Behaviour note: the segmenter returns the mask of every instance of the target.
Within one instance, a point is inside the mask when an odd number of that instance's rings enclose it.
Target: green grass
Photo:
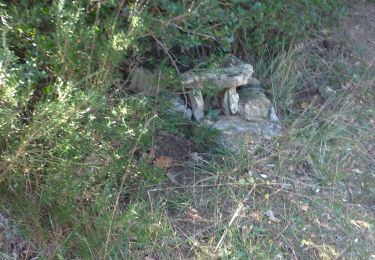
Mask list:
[[[158,2],[160,6],[145,8],[107,1],[100,5],[93,1],[59,2],[48,5],[42,2],[31,4],[25,0],[9,5],[1,5],[0,91],[0,214],[7,212],[8,225],[0,226],[0,251],[6,257],[12,249],[11,243],[25,241],[31,245],[25,252],[31,255],[49,258],[85,258],[142,259],[211,258],[236,259],[288,257],[303,258],[367,258],[374,253],[374,145],[374,75],[365,65],[355,66],[358,54],[344,36],[336,35],[327,38],[315,37],[294,45],[290,35],[303,35],[328,22],[323,14],[334,10],[334,2],[316,1],[313,9],[308,9],[304,1],[270,1],[249,7],[232,2],[231,8],[209,1],[201,4],[199,11],[189,16],[182,7],[169,1]],[[191,66],[210,66],[229,49],[249,60],[257,56],[256,72],[273,98],[284,125],[283,136],[268,140],[255,140],[254,151],[240,150],[235,154],[224,146],[214,143],[216,133],[170,114],[166,104],[172,92],[178,90],[178,67],[182,71]],[[151,152],[162,132],[176,135],[181,132],[195,143],[198,161],[181,162],[177,183],[172,182],[165,169],[155,168]],[[161,73],[155,90],[160,95],[144,97],[135,95],[125,88],[129,74],[136,66],[145,66]],[[280,15],[280,4],[289,5],[292,18],[297,10],[307,10],[295,20]],[[250,14],[241,24],[229,13],[234,10]],[[232,44],[228,44],[235,29],[239,35]],[[12,236],[4,236],[11,227],[17,227]],[[181,31],[169,24],[176,18]],[[174,48],[177,43],[186,48],[179,53]],[[271,209],[278,221],[274,222],[268,215]],[[210,26],[224,20],[228,26]],[[199,14],[212,7],[208,17]],[[325,92],[326,85],[337,93]],[[323,40],[329,41],[329,49],[324,47]],[[150,35],[156,24],[160,30]],[[265,12],[274,19],[264,20]],[[251,49],[263,50],[250,54]]]

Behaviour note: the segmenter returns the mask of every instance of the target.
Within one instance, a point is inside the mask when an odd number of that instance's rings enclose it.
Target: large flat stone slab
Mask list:
[[[215,88],[219,90],[222,90],[245,85],[249,82],[251,78],[254,71],[252,65],[248,64],[242,64],[233,67],[223,68],[215,70],[192,71],[185,73],[181,75],[181,83],[185,89],[192,89],[197,88],[202,89],[206,87]]]
[[[227,136],[235,136],[239,135],[246,134],[254,136],[259,136],[270,137],[277,136],[281,134],[281,127],[280,122],[273,121],[267,120],[254,120],[250,121],[238,116],[220,116],[218,120],[212,124],[212,127],[222,131],[223,134]]]

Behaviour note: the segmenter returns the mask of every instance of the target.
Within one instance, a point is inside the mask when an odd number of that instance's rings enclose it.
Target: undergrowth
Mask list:
[[[29,1],[21,0],[0,4],[1,27],[0,66],[0,209],[20,231],[20,237],[30,242],[27,246],[22,243],[18,257],[26,259],[36,256],[51,258],[143,258],[154,259],[196,257],[204,259],[216,257],[246,259],[251,256],[303,255],[306,250],[311,250],[318,255],[340,253],[350,250],[353,257],[369,255],[372,241],[365,234],[361,242],[358,233],[367,221],[368,208],[364,207],[362,216],[356,216],[356,212],[337,202],[337,185],[350,185],[352,203],[369,203],[372,186],[371,158],[362,153],[374,136],[368,132],[374,112],[370,105],[363,110],[358,98],[370,103],[373,93],[364,87],[359,93],[364,68],[349,68],[333,61],[323,62],[324,49],[318,42],[306,42],[304,37],[314,35],[318,29],[333,22],[342,8],[336,1],[317,0],[311,1],[179,1]],[[211,138],[215,133],[167,113],[165,103],[172,93],[180,91],[179,74],[195,67],[214,66],[221,55],[232,53],[247,61],[253,61],[259,76],[272,96],[285,123],[285,136],[261,145],[255,154],[234,155],[214,145]],[[189,177],[185,185],[172,186],[164,170],[154,166],[149,156],[161,132],[182,133],[194,142],[198,152],[203,154],[195,165],[186,165]],[[140,96],[127,89],[128,80],[136,67],[146,67],[159,75],[155,88],[156,95]],[[331,231],[348,227],[339,240],[327,241],[319,225],[305,226],[309,217],[331,226]],[[282,220],[275,230],[264,214],[271,208]],[[16,247],[0,235],[0,247],[5,258]],[[361,183],[362,192],[355,194],[352,178]],[[302,188],[289,192],[279,190],[287,184]],[[360,247],[340,242],[347,240],[360,242]],[[315,238],[307,239],[306,233],[315,234]],[[299,216],[301,204],[306,215]],[[326,219],[318,219],[324,211]],[[268,179],[259,176],[262,171]],[[329,96],[331,90],[337,94]]]

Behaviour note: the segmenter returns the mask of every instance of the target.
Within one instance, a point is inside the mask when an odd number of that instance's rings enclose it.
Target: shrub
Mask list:
[[[197,66],[210,66],[223,54],[232,52],[246,59],[254,58],[269,52],[275,52],[291,41],[332,18],[328,14],[338,7],[334,0],[295,1],[285,0],[248,1],[242,0],[218,1],[214,0],[188,1],[159,0],[153,1],[97,1],[91,0],[61,1],[32,1],[22,0],[0,5],[1,26],[0,67],[0,185],[3,203],[28,220],[25,225],[32,228],[32,236],[39,246],[45,245],[47,240],[57,241],[50,253],[52,257],[75,252],[71,257],[95,257],[108,250],[104,238],[115,216],[124,221],[121,215],[112,215],[113,205],[119,197],[124,185],[135,188],[147,182],[158,182],[161,178],[156,170],[142,160],[142,155],[151,144],[154,130],[165,126],[157,119],[156,99],[132,97],[123,88],[127,77],[135,66],[144,66],[162,73],[161,86],[170,87],[178,84],[178,73]],[[132,218],[129,211],[124,218]]]

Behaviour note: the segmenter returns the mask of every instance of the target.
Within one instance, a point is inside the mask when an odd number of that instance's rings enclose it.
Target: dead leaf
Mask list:
[[[265,214],[267,215],[270,220],[271,221],[277,223],[278,223],[281,221],[277,218],[276,218],[272,210],[268,210]]]
[[[157,168],[165,169],[171,166],[173,161],[173,158],[166,156],[162,156],[157,159],[156,160],[154,164]]]
[[[372,229],[372,225],[371,224],[364,221],[358,220],[351,220],[350,223],[354,225],[358,228],[362,230],[366,230],[370,231]]]

